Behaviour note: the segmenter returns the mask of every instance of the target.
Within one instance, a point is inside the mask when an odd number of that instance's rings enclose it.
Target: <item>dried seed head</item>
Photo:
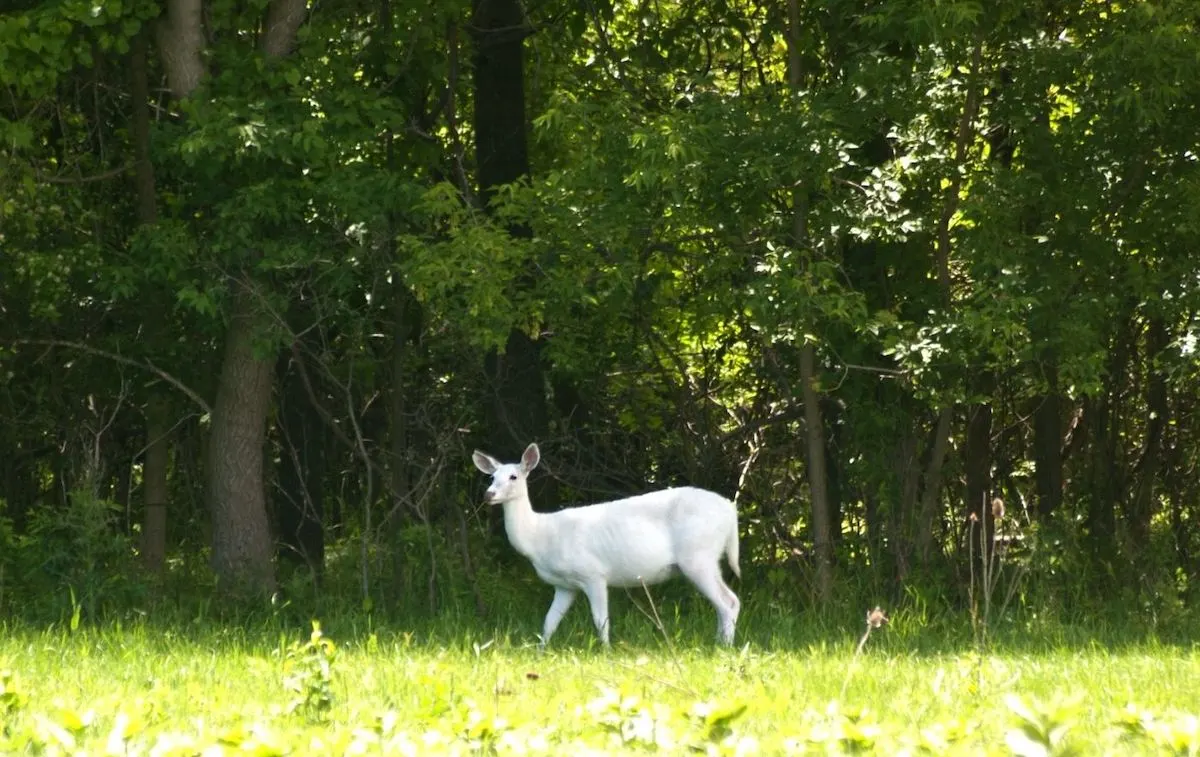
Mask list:
[[[1000,521],[1003,519],[1005,512],[1004,502],[1001,498],[997,497],[993,499],[991,504],[992,508],[992,513],[995,521]]]
[[[890,621],[880,607],[876,606],[873,610],[867,613],[866,621],[869,627],[874,628],[878,628]]]
[[[969,514],[969,522],[973,524],[978,522],[978,517],[977,513],[973,512]]]

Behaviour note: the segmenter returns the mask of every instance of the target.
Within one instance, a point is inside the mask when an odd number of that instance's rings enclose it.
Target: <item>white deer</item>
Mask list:
[[[680,572],[717,608],[719,640],[731,645],[741,602],[723,580],[719,561],[723,554],[738,577],[738,525],[735,505],[717,493],[693,487],[670,488],[614,501],[566,509],[550,514],[532,510],[526,478],[541,460],[537,444],[529,444],[518,464],[504,464],[477,449],[472,456],[477,469],[493,477],[484,500],[503,506],[506,532],[515,549],[530,560],[539,577],[555,589],[553,601],[545,618],[541,644],[545,646],[581,590],[588,598],[594,623],[603,644],[609,645],[608,586],[630,587],[660,583]]]

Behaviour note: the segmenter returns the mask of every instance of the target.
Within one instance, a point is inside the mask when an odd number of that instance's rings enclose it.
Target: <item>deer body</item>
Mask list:
[[[682,573],[712,602],[718,613],[718,634],[724,643],[732,643],[740,602],[722,579],[719,562],[724,555],[735,574],[739,573],[737,512],[732,502],[715,493],[694,487],[671,488],[619,500],[547,513],[534,512],[528,495],[527,476],[541,458],[536,444],[528,446],[519,464],[504,464],[477,450],[472,457],[478,469],[494,478],[485,496],[490,503],[503,505],[506,531],[515,549],[529,559],[540,578],[555,588],[555,596],[545,620],[541,643],[546,644],[580,591],[587,595],[596,627],[603,643],[609,644],[607,587],[632,587],[659,583]]]

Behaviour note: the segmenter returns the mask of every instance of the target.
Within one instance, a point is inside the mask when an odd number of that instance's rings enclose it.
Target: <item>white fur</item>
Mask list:
[[[519,464],[504,464],[477,449],[472,456],[477,469],[493,477],[485,501],[503,506],[507,535],[516,550],[530,559],[539,577],[555,588],[554,598],[545,619],[541,644],[547,643],[580,590],[588,597],[595,625],[603,643],[609,644],[608,586],[628,587],[660,583],[678,573],[685,575],[717,609],[719,639],[731,645],[741,602],[722,579],[719,561],[724,554],[735,575],[739,575],[737,510],[731,501],[713,492],[693,487],[671,488],[619,500],[547,513],[532,510],[526,480],[541,458],[536,444],[529,444]]]

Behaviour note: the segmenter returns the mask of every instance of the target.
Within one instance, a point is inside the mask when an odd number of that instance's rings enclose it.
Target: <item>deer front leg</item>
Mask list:
[[[554,597],[545,619],[540,647],[544,648],[549,641],[565,614],[569,610],[577,595],[576,589],[556,587]]]

